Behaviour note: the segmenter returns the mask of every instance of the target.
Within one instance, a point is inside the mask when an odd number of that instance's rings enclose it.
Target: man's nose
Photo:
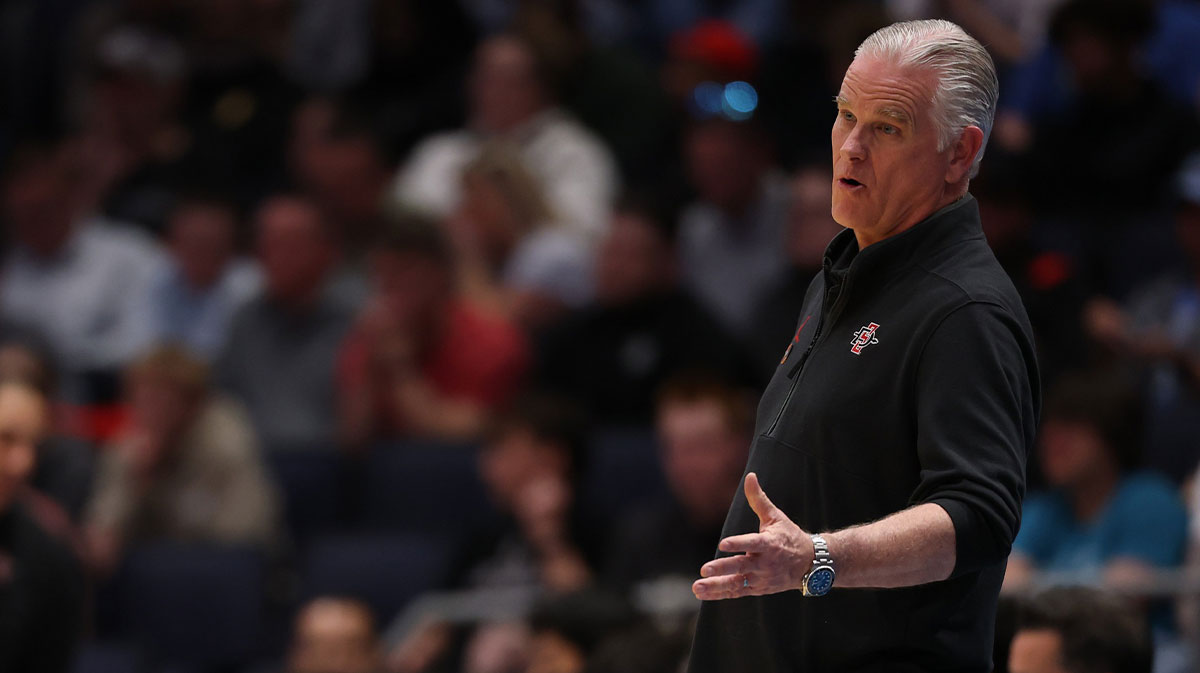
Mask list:
[[[862,133],[862,125],[858,125],[845,136],[839,151],[844,158],[854,161],[859,161],[865,159],[867,154],[867,150]]]

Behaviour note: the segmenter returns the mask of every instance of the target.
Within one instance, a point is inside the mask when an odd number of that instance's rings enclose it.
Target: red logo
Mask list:
[[[851,352],[856,355],[860,355],[865,347],[879,343],[879,341],[875,336],[878,328],[881,326],[873,322],[868,325],[861,328],[855,333],[852,342]]]
[[[806,317],[797,330],[793,338],[792,342],[790,342],[780,362],[780,365],[784,364],[787,360],[792,350],[793,346],[799,342],[799,335],[807,324],[812,315],[806,316]]]

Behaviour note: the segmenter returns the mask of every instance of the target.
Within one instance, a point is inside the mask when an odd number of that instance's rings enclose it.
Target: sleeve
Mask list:
[[[916,397],[917,435],[920,482],[912,497],[913,503],[935,503],[947,511],[954,525],[956,537],[956,564],[952,576],[959,576],[1005,560],[1019,528],[1028,452],[1033,440],[1037,414],[1036,381],[1033,348],[1017,321],[1002,307],[988,303],[972,302],[957,308],[944,318],[924,347],[917,366]]]
[[[212,539],[232,544],[255,544],[266,546],[277,540],[278,510],[278,495],[270,482],[260,457],[262,453],[247,419],[229,403],[221,403],[218,415],[210,416],[215,425],[212,437],[218,444],[206,448],[205,452],[215,464],[210,484],[214,498],[220,504],[207,524],[211,528],[208,532]]]

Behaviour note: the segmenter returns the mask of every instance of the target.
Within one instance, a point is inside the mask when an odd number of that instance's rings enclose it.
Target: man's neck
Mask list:
[[[1119,473],[1115,467],[1107,467],[1102,469],[1098,469],[1097,472],[1073,487],[1070,494],[1073,509],[1077,520],[1083,522],[1088,522],[1094,519],[1104,507],[1118,484],[1120,477]]]

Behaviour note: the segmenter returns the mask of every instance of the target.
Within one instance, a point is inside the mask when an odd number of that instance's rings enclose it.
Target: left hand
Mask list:
[[[760,532],[729,537],[720,542],[719,549],[724,552],[743,552],[742,554],[716,559],[705,564],[701,569],[701,579],[693,583],[693,592],[700,600],[718,600],[771,594],[800,588],[804,577],[812,566],[814,551],[810,535],[790,520],[766,495],[759,483],[756,474],[752,472],[747,475],[744,488],[748,503],[760,520]]]

